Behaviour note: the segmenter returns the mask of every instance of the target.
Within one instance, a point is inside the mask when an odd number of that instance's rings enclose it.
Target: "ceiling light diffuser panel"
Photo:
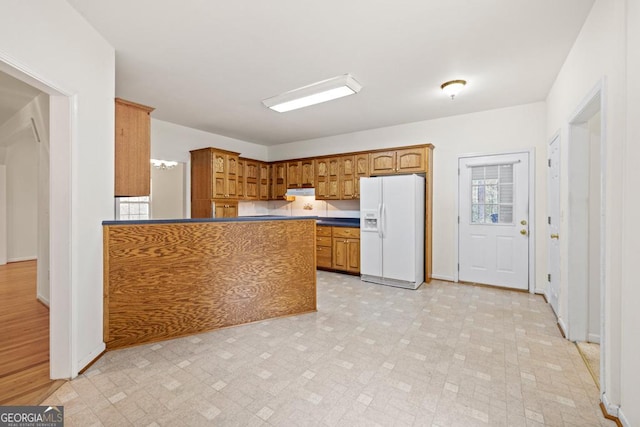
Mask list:
[[[358,93],[362,87],[350,74],[345,74],[289,91],[262,101],[265,106],[277,112],[286,112],[340,98]]]

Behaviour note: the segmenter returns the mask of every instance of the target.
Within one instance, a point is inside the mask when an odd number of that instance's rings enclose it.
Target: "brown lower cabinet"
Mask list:
[[[360,232],[359,228],[353,227],[343,227],[317,226],[316,231],[316,260],[317,268],[335,270],[355,274],[360,274],[360,241],[359,236]]]

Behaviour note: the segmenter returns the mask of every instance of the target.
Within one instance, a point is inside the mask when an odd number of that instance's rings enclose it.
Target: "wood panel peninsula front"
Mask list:
[[[261,217],[257,218],[126,221],[105,221],[103,225],[104,247],[104,339],[108,350],[168,339],[261,320],[316,311],[315,217]]]

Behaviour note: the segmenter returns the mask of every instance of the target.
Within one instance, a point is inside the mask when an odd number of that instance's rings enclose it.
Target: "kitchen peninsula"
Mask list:
[[[103,221],[104,259],[104,339],[108,350],[173,338],[266,319],[316,311],[316,296],[315,217],[267,217],[248,218],[123,221]]]

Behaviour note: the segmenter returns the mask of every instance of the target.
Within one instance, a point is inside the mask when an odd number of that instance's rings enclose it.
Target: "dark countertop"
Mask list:
[[[183,219],[161,219],[139,220],[106,220],[102,222],[102,226],[117,225],[165,224],[180,223],[195,223],[218,222],[237,222],[260,221],[287,220],[307,220],[311,219],[315,220],[319,217],[313,216],[300,216],[296,217],[284,216],[278,216],[264,215],[264,216],[225,218],[199,218],[195,219],[191,218]]]
[[[349,227],[353,227],[360,228],[360,218],[344,218],[318,217],[316,221],[317,225],[328,226]]]

